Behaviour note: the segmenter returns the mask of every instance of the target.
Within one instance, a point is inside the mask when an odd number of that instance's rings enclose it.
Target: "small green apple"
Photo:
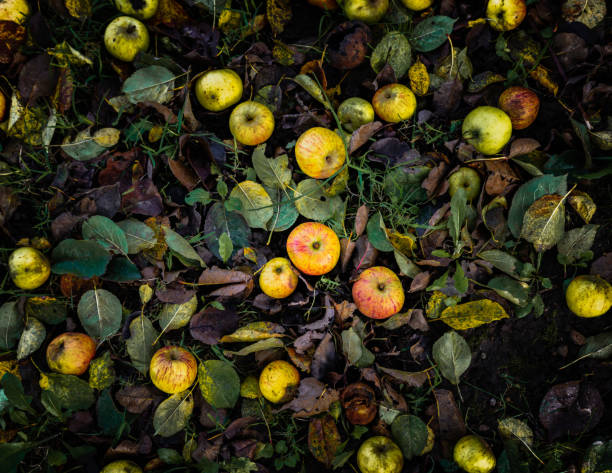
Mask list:
[[[452,198],[459,188],[463,188],[466,194],[467,200],[470,201],[476,198],[479,194],[481,186],[481,179],[478,173],[474,169],[467,167],[462,167],[449,176],[449,194]]]
[[[359,469],[362,473],[399,473],[403,470],[404,458],[402,452],[398,445],[389,438],[384,436],[375,436],[369,438],[363,442],[358,451],[357,456],[357,461]]]
[[[498,153],[507,144],[510,139],[512,131],[512,123],[510,117],[502,110],[498,108],[489,106],[480,106],[471,111],[466,117],[463,122],[462,129],[462,137],[469,143],[479,152],[486,155],[490,155]]]
[[[389,0],[345,0],[343,4],[344,12],[349,19],[362,21],[369,24],[379,22],[387,11],[389,7]]]
[[[371,104],[366,100],[359,97],[352,97],[342,102],[338,108],[337,114],[339,119],[343,126],[347,131],[352,132],[363,125],[372,122],[374,119],[374,110]]]
[[[149,34],[145,25],[138,19],[128,16],[120,16],[111,21],[107,26],[104,35],[104,43],[107,50],[111,55],[120,60],[127,62],[132,62],[139,52],[148,50],[149,44]]]
[[[141,20],[145,20],[153,17],[157,11],[159,3],[159,0],[113,0],[118,11],[126,15],[133,16]]]

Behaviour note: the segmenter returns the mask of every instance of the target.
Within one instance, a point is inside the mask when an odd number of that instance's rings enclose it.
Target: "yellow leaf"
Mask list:
[[[21,379],[20,373],[19,372],[18,365],[16,360],[11,360],[7,361],[0,361],[0,381],[5,373],[10,373],[17,377]]]
[[[240,328],[231,334],[223,336],[220,340],[221,343],[246,342],[254,342],[260,340],[271,338],[276,338],[283,337],[284,330],[282,326],[271,322],[263,321],[258,321],[246,325]]]
[[[408,257],[413,255],[414,248],[416,247],[416,239],[414,235],[408,234],[402,234],[397,232],[386,230],[387,237],[390,242],[394,248],[404,255]]]
[[[151,299],[153,295],[153,289],[147,284],[142,284],[139,288],[139,294],[141,302],[143,305],[148,303]]]
[[[178,28],[186,24],[190,19],[182,5],[176,0],[159,0],[157,11],[151,20],[149,20],[150,24],[157,25],[162,24],[170,28]]]
[[[439,291],[434,291],[430,297],[427,303],[426,310],[426,314],[427,318],[434,319],[438,318],[442,312],[445,306],[444,301],[446,299],[446,295]]]
[[[111,386],[115,380],[115,373],[113,365],[113,362],[110,357],[110,352],[106,351],[102,356],[94,359],[90,364],[89,369],[89,383],[90,387],[101,391]]]
[[[565,224],[565,216],[564,197],[556,194],[545,195],[535,201],[527,210],[523,218],[523,222],[521,232],[521,237],[533,244],[536,251],[540,252],[545,251],[551,248],[559,242],[563,236]]]
[[[72,47],[65,41],[58,44],[53,48],[47,51],[49,55],[53,56],[60,67],[66,67],[70,65],[86,65],[93,66],[93,61]]]
[[[243,31],[241,37],[243,39],[262,30],[266,24],[266,18],[264,14],[259,14],[254,17],[249,23],[247,28]]]
[[[238,29],[240,26],[241,20],[241,16],[240,12],[228,9],[224,9],[221,13],[219,17],[218,24],[219,29],[226,34],[231,31]]]
[[[120,130],[113,128],[107,127],[96,131],[93,136],[94,141],[99,145],[103,147],[108,148],[115,146],[118,142],[120,137]]]
[[[285,27],[290,21],[292,17],[292,9],[290,0],[267,0],[266,16],[272,30],[275,35],[282,33]]]
[[[149,142],[154,143],[158,142],[161,138],[163,134],[165,128],[159,125],[155,125],[149,130],[148,134],[148,138]]]
[[[244,257],[248,260],[256,264],[257,262],[257,255],[254,249],[250,247],[244,247],[243,250]]]
[[[533,430],[522,420],[514,418],[506,418],[498,421],[498,429],[500,434],[503,439],[508,440],[518,439],[519,440],[528,447],[532,446],[534,438]]]
[[[259,383],[257,378],[253,376],[247,376],[241,384],[240,389],[240,396],[244,398],[253,399],[257,399],[261,397],[261,392],[259,387]]]
[[[596,211],[597,207],[592,198],[586,193],[582,191],[577,190],[573,190],[568,199],[569,203],[580,216],[587,224],[590,222]]]
[[[14,92],[11,101],[11,106],[9,116],[9,120],[3,124],[7,127],[6,131],[9,136],[22,140],[27,144],[39,147],[42,143],[42,131],[47,119],[46,114],[40,109],[36,107],[24,106],[21,102],[21,98],[18,92]]]
[[[464,330],[477,327],[481,325],[509,317],[502,306],[497,302],[486,299],[469,302],[449,307],[443,310],[439,318],[452,328],[456,330]]]
[[[163,228],[157,218],[153,217],[150,217],[143,222],[148,226],[154,231],[157,242],[154,247],[144,250],[143,253],[148,256],[156,260],[161,260],[163,257],[168,247],[168,246],[165,240]]]
[[[65,4],[66,8],[71,16],[78,19],[90,17],[92,13],[92,6],[90,0],[65,0]]]
[[[308,75],[304,74],[299,74],[292,79],[303,87],[311,96],[324,105],[328,107],[328,101],[324,93],[319,85],[316,80]]]
[[[349,173],[348,166],[344,166],[339,172],[330,184],[324,190],[325,194],[331,197],[338,195],[345,191],[348,185]]]
[[[418,96],[422,96],[426,94],[429,88],[430,83],[430,79],[426,67],[419,58],[409,69],[408,74],[410,82],[410,87],[414,93]]]

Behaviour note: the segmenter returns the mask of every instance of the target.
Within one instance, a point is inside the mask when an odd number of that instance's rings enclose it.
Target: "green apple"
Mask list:
[[[352,97],[342,102],[337,110],[338,117],[344,128],[348,131],[352,132],[363,125],[372,122],[374,119],[374,110],[371,104],[367,100],[357,97]]]
[[[141,20],[145,20],[153,17],[157,11],[159,2],[159,0],[113,0],[118,11],[126,15],[133,16]]]
[[[345,0],[343,4],[344,12],[349,19],[362,21],[366,23],[375,23],[381,20],[389,8],[389,0]]]
[[[139,52],[148,50],[149,44],[149,34],[145,25],[138,19],[128,16],[120,16],[111,21],[106,28],[104,35],[104,43],[107,50],[111,55],[120,60],[128,62],[132,62]]]
[[[510,117],[502,110],[498,108],[489,106],[480,106],[471,111],[466,117],[463,122],[462,129],[462,137],[469,143],[479,152],[486,155],[490,155],[498,153],[507,144],[510,139],[512,131],[512,123]]]
[[[449,195],[452,197],[459,188],[463,188],[466,194],[467,200],[470,201],[474,199],[479,195],[481,184],[481,179],[478,173],[474,169],[467,167],[462,167],[449,176]]]
[[[383,436],[376,436],[370,438],[363,442],[358,451],[357,456],[358,467],[362,473],[399,473],[402,471],[404,460],[402,452],[398,445],[393,442],[390,438]]]

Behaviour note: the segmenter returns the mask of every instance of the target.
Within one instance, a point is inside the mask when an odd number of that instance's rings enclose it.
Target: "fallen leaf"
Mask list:
[[[455,330],[464,330],[477,327],[481,325],[509,317],[502,306],[497,302],[487,299],[478,300],[451,306],[444,309],[441,313],[439,319]]]

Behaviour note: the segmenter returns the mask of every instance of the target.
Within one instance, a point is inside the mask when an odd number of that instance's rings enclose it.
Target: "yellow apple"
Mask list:
[[[597,317],[606,313],[612,305],[612,285],[598,275],[581,275],[574,278],[567,287],[565,295],[568,307],[576,316],[587,318]]]
[[[295,146],[295,154],[298,165],[303,172],[310,177],[317,179],[324,179],[333,175],[344,165],[346,158],[346,149],[344,143],[338,134],[331,130],[321,127],[313,127],[304,132],[298,139]]]
[[[153,17],[157,11],[159,2],[159,0],[113,0],[118,11],[126,15],[133,16],[141,20],[145,20]]]
[[[322,275],[327,273],[335,267],[338,261],[340,254],[340,243],[338,237],[332,229],[321,223],[317,222],[307,222],[301,224],[294,228],[288,237],[286,245],[288,254],[291,261],[299,270],[308,275]]]
[[[384,86],[377,90],[372,100],[372,104],[375,112],[382,120],[394,123],[406,120],[413,116],[416,109],[416,98],[412,90],[404,85],[398,83],[395,83]]]
[[[126,62],[132,62],[138,53],[146,51],[149,46],[149,34],[145,25],[138,19],[128,16],[120,16],[111,21],[106,27],[104,35],[104,43],[107,50],[113,57]]]
[[[277,360],[270,363],[262,370],[259,380],[259,388],[264,398],[273,403],[282,403],[290,401],[294,396],[299,385],[300,379],[299,373],[293,365],[283,360]]]
[[[428,8],[433,4],[433,0],[402,0],[403,5],[407,8],[414,11],[419,11],[424,10]]]
[[[529,89],[518,86],[512,86],[503,91],[499,98],[498,104],[500,109],[507,113],[511,121],[513,129],[518,130],[526,128],[534,122],[539,112],[540,102],[536,93]]]
[[[403,470],[404,458],[401,449],[390,438],[383,436],[375,436],[369,438],[362,443],[357,453],[357,463],[361,473],[399,473]]]
[[[454,448],[453,457],[458,466],[468,473],[489,473],[494,470],[496,463],[496,459],[488,444],[482,438],[475,435],[466,435],[457,442]]]
[[[486,18],[490,23],[491,27],[498,31],[508,31],[514,29],[519,26],[524,19],[527,11],[525,0],[489,0],[486,9]]]
[[[16,23],[21,25],[25,23],[30,13],[30,8],[27,0],[0,0],[0,21],[7,21]]]
[[[272,298],[280,299],[290,296],[295,290],[298,283],[298,275],[287,258],[278,257],[270,260],[263,266],[259,279],[259,283],[260,287],[265,294]]]
[[[236,140],[243,145],[254,146],[265,142],[272,134],[275,124],[274,117],[270,109],[263,104],[253,101],[247,101],[236,106],[230,115],[229,122],[230,131]]]
[[[151,360],[150,365],[150,376],[153,383],[158,389],[166,393],[171,394],[182,392],[189,388],[195,380],[197,375],[197,365],[195,357],[188,351],[182,347],[174,346],[166,346],[156,351]]]
[[[491,155],[500,152],[510,139],[512,132],[512,123],[509,116],[502,110],[498,108],[489,106],[480,106],[471,111],[466,117],[463,122],[462,129],[462,137],[469,143],[479,152],[486,155]]]
[[[84,333],[72,332],[66,332],[53,339],[48,346],[46,352],[47,363],[50,369],[58,373],[74,375],[81,375],[87,370],[91,361],[95,357],[96,345],[94,340]]]
[[[381,266],[377,266],[365,270],[359,276],[356,282],[353,284],[352,291],[353,300],[360,312],[366,316],[375,319],[385,319],[399,312],[403,306],[405,297],[402,285],[396,274],[388,268]]]
[[[357,97],[352,97],[342,102],[338,108],[337,113],[339,119],[345,129],[352,132],[365,124],[372,122],[375,116],[373,107],[367,100]]]
[[[50,276],[51,270],[49,260],[41,252],[34,248],[30,247],[22,247],[13,251],[9,257],[8,263],[9,269],[9,274],[14,284],[21,289],[27,290],[36,289],[45,283]]]
[[[389,8],[389,0],[344,0],[343,5],[344,12],[349,19],[362,21],[366,23],[375,23],[381,20]]]
[[[479,194],[481,186],[481,179],[477,171],[468,167],[461,167],[450,176],[448,180],[449,182],[449,194],[452,198],[459,188],[463,188],[466,194],[467,200],[470,201],[476,198]]]
[[[143,473],[143,469],[134,462],[129,460],[117,460],[106,465],[99,473]]]
[[[241,99],[243,92],[243,84],[239,75],[234,71],[230,69],[221,69],[219,70],[212,70],[205,73],[198,77],[195,84],[195,93],[198,101],[205,109],[216,112],[224,110],[235,104]]]

